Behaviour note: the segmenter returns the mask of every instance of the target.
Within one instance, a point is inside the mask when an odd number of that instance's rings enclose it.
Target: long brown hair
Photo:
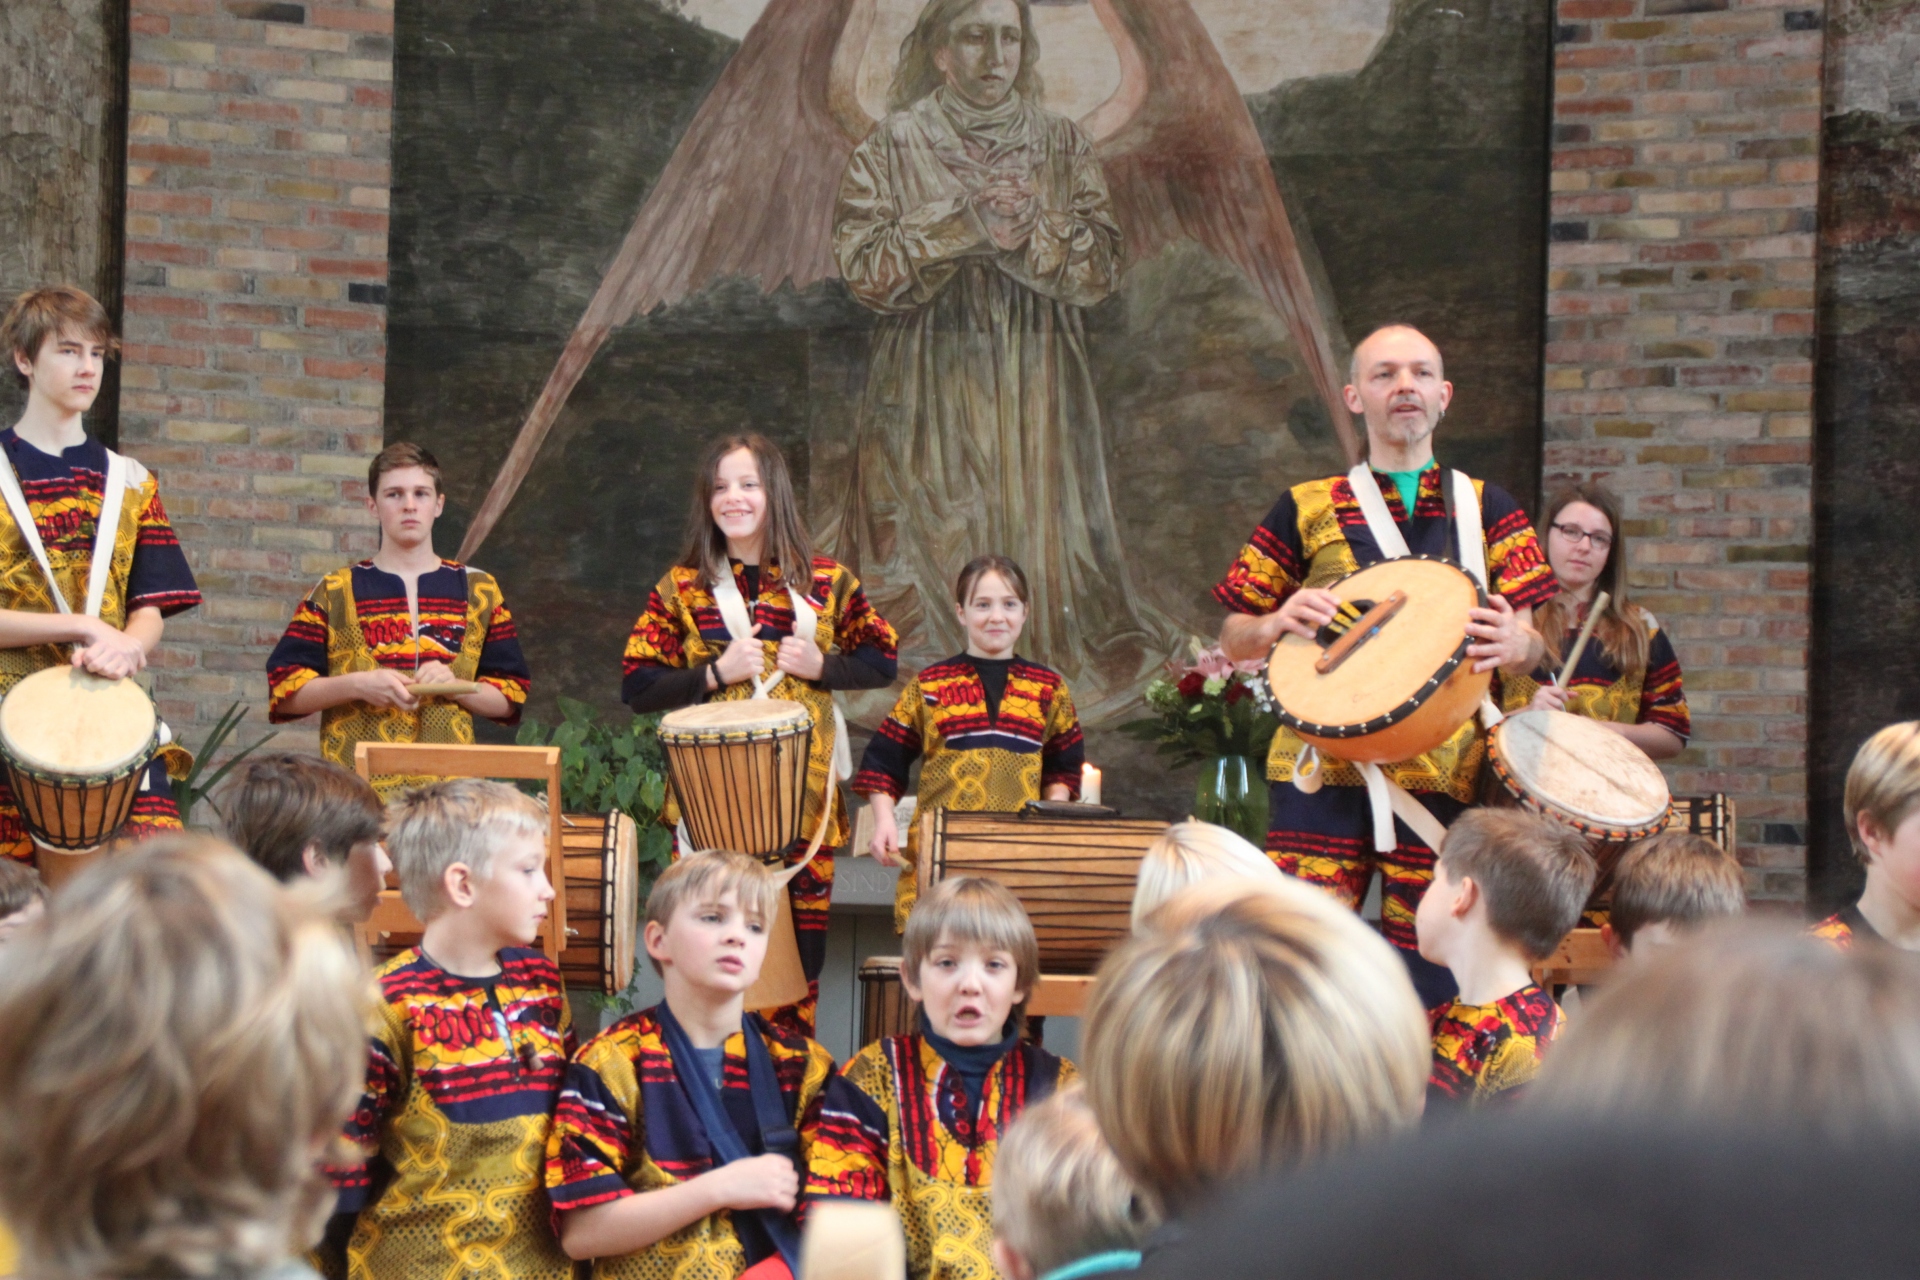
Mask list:
[[[898,62],[888,91],[887,106],[889,111],[905,110],[942,86],[946,78],[935,61],[935,54],[947,45],[951,24],[981,0],[929,0],[909,34],[902,41]],[[1021,63],[1013,81],[1013,91],[1026,101],[1037,105],[1042,99],[1042,83],[1037,65],[1040,50],[1028,0],[1014,0],[1020,16],[1022,39]]]
[[[1564,508],[1577,502],[1597,508],[1608,521],[1613,540],[1594,590],[1607,592],[1611,599],[1594,627],[1593,639],[1599,643],[1606,659],[1623,674],[1644,674],[1649,659],[1650,633],[1646,612],[1629,602],[1625,576],[1626,545],[1619,498],[1605,486],[1593,481],[1558,488],[1551,494],[1538,527],[1543,543],[1550,537],[1550,527]],[[1535,625],[1546,643],[1546,665],[1557,668],[1563,660],[1563,642],[1578,620],[1574,602],[1563,593],[1536,610]]]
[[[726,538],[712,518],[711,503],[722,459],[743,448],[753,455],[766,500],[763,528],[762,567],[770,560],[779,565],[785,583],[806,592],[812,575],[814,545],[799,512],[788,467],[780,450],[762,434],[748,432],[727,435],[712,442],[702,456],[692,497],[683,550],[677,563],[682,567],[700,570],[706,584],[711,585],[730,573]]]

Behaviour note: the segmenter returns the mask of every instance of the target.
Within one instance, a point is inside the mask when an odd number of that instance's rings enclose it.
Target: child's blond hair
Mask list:
[[[922,966],[940,943],[971,944],[1008,952],[1015,960],[1017,989],[1030,998],[1039,977],[1038,942],[1030,919],[1016,896],[1001,883],[982,877],[963,876],[940,881],[919,897],[910,913],[902,940],[902,972],[918,988]],[[1010,1016],[1010,1030],[1024,1029],[1026,998],[1016,1004]]]
[[[1710,919],[1742,915],[1745,909],[1745,878],[1737,861],[1714,842],[1689,832],[1673,831],[1660,834],[1638,842],[1624,855],[1616,869],[1608,922],[1624,945],[1630,946],[1637,931],[1662,922],[1689,929]]]
[[[1868,818],[1889,837],[1920,802],[1920,720],[1889,724],[1870,737],[1857,752],[1847,774],[1844,793],[1844,816],[1849,837],[1857,856],[1865,863],[1871,860],[1870,852],[1859,834],[1861,818]]]
[[[318,1165],[363,1088],[371,985],[339,933],[319,885],[284,886],[222,841],[183,833],[160,836],[85,869],[67,887],[30,950],[13,949],[0,967],[0,1213],[20,1236],[25,1273],[60,1280],[103,1276],[253,1274],[315,1240],[333,1199]]]
[[[1215,876],[1239,876],[1271,882],[1282,876],[1271,857],[1232,830],[1209,823],[1191,820],[1171,825],[1147,847],[1139,867],[1131,914],[1132,928],[1138,933],[1154,910],[1190,885]]]
[[[992,1212],[994,1233],[1022,1256],[1038,1276],[1091,1254],[1139,1248],[1142,1225],[1134,1209],[1134,1188],[1101,1133],[1083,1089],[1076,1084],[1023,1111],[999,1143],[993,1167]]]
[[[0,918],[5,918],[25,910],[36,901],[44,902],[48,897],[48,890],[37,870],[33,866],[9,857],[0,856]]]
[[[1487,906],[1487,917],[1493,932],[1537,961],[1551,955],[1579,919],[1593,888],[1598,869],[1582,835],[1551,818],[1517,809],[1469,809],[1448,830],[1437,861],[1452,881],[1472,878]]]
[[[490,877],[495,856],[514,838],[548,836],[548,814],[542,802],[500,781],[474,778],[453,778],[435,781],[405,792],[389,804],[387,846],[399,877],[402,895],[411,912],[425,922],[445,909],[444,878],[454,864],[465,864],[478,880]]]
[[[1122,944],[1101,966],[1082,1039],[1089,1099],[1113,1151],[1155,1210],[1180,1217],[1234,1182],[1409,1125],[1420,1116],[1430,1055],[1427,1020],[1402,963],[1380,936],[1323,891],[1283,878],[1273,883],[1218,878],[1190,887],[1156,912],[1144,934]]]
[[[645,920],[667,929],[674,914],[686,903],[716,902],[731,891],[746,919],[770,929],[778,908],[778,896],[782,889],[773,872],[758,859],[734,851],[712,851],[687,854],[674,863],[655,881],[646,903]],[[663,972],[659,961],[649,958],[657,974]]]

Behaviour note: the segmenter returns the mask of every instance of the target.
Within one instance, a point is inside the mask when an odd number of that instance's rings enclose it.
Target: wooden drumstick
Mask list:
[[[479,692],[482,686],[478,682],[452,680],[450,681],[416,683],[408,686],[409,691],[416,697],[442,696],[457,697]]]
[[[1554,681],[1555,685],[1563,688],[1577,666],[1599,617],[1610,601],[1610,593],[1601,590],[1594,599],[1576,641],[1564,665]]]

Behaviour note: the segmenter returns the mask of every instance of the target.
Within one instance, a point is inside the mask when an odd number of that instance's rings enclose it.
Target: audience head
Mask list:
[[[1236,833],[1211,823],[1190,820],[1170,825],[1146,850],[1140,864],[1131,912],[1132,927],[1138,934],[1154,911],[1185,888],[1207,879],[1224,876],[1241,877],[1272,883],[1282,878],[1271,857]]]
[[[1844,818],[1856,855],[1868,866],[1869,877],[1881,876],[1902,900],[1920,905],[1920,720],[1891,724],[1871,736],[1858,751],[1847,773],[1844,795]]]
[[[31,948],[11,949],[0,967],[0,1213],[20,1238],[25,1274],[56,1280],[117,1276],[249,1275],[309,1246],[333,1201],[318,1167],[362,1090],[370,987],[314,884],[288,889],[222,842],[183,833],[159,836],[80,871],[56,899]]]
[[[1622,858],[1616,870],[1606,933],[1608,944],[1618,959],[1633,949],[1637,940],[1643,947],[1664,945],[1710,920],[1741,915],[1745,909],[1745,879],[1738,862],[1715,843],[1697,835],[1678,831],[1663,833],[1636,843]]]
[[[945,879],[920,896],[909,917],[902,942],[902,987],[918,1005],[921,1025],[958,1045],[994,1043],[1023,1029],[1026,1003],[1039,977],[1038,944],[1030,919],[1014,894],[999,882],[977,876]]]
[[[1844,1135],[1920,1134],[1920,956],[1879,945],[1840,950],[1783,924],[1754,920],[1723,922],[1624,965],[1572,1022],[1532,1086],[1532,1105],[1564,1112],[1800,1127]]]
[[[1263,1171],[1290,1166],[1413,1123],[1421,1112],[1430,1053],[1426,1018],[1402,963],[1380,936],[1329,896],[1300,882],[1214,879],[1189,888],[1156,911],[1146,932],[1120,945],[1101,966],[1082,1038],[1088,1097],[1114,1152],[1156,1213],[1182,1218],[1233,1184]]]
[[[427,923],[450,911],[476,912],[505,947],[533,942],[555,892],[547,877],[548,816],[543,804],[513,786],[487,779],[455,778],[432,782],[404,793],[390,805],[388,846],[398,871],[403,899],[416,916]]]
[[[643,943],[656,973],[719,992],[746,991],[759,978],[782,887],[765,864],[747,855],[727,850],[684,855],[657,878],[647,900]]]
[[[1482,927],[1532,961],[1547,958],[1576,924],[1592,890],[1598,870],[1582,836],[1560,822],[1518,809],[1469,809],[1449,828],[1429,887],[1415,915],[1421,955],[1444,965],[1462,937]]]
[[[32,923],[44,913],[47,890],[36,869],[27,863],[0,856],[0,943],[4,943],[17,931]]]
[[[1006,1280],[1032,1280],[1080,1259],[1105,1252],[1139,1249],[1141,1224],[1135,1209],[1135,1191],[1102,1135],[1082,1088],[1072,1085],[1023,1112],[999,1142],[993,1167],[992,1212],[995,1260]]]
[[[350,906],[343,914],[350,922],[363,922],[371,915],[391,866],[381,839],[386,813],[371,786],[353,772],[314,756],[286,753],[248,760],[238,778],[225,789],[222,807],[227,836],[245,853],[284,883],[304,876],[343,875]]]

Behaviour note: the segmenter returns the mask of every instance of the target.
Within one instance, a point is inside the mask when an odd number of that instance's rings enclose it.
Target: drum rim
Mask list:
[[[664,714],[655,732],[662,741],[703,742],[718,742],[745,739],[744,735],[789,736],[814,727],[816,718],[811,708],[796,699],[772,698],[765,699],[728,698],[675,709]],[[770,714],[774,704],[783,704],[793,710],[778,713],[788,718],[772,724],[759,724],[748,727],[703,725],[689,726],[672,724],[673,717],[684,712],[734,705],[749,706],[756,702],[766,705]],[[791,713],[798,712],[797,720]]]
[[[1456,672],[1464,661],[1471,637],[1464,636],[1449,659],[1407,700],[1374,719],[1349,725],[1329,725],[1307,720],[1286,710],[1269,678],[1273,657],[1285,636],[1275,643],[1257,676],[1281,723],[1304,736],[1338,739],[1365,737],[1393,727],[1417,712]],[[1459,570],[1475,586],[1477,607],[1488,608],[1488,596],[1485,588],[1451,557],[1430,555],[1410,555],[1359,567],[1328,584],[1326,589],[1330,589],[1358,574],[1394,562],[1411,560],[1439,562]]]
[[[148,763],[160,745],[161,725],[158,709],[149,693],[126,677],[125,682],[138,692],[153,721],[152,727],[144,743],[129,755],[110,764],[96,766],[93,772],[81,773],[33,760],[23,759],[4,731],[5,722],[4,709],[22,685],[48,672],[65,672],[71,677],[75,668],[55,666],[30,673],[18,680],[0,701],[0,757],[29,776],[50,781],[63,780],[92,783],[111,782],[138,771]],[[118,687],[123,681],[106,681],[88,676],[112,687]]]
[[[662,744],[673,746],[705,746],[744,743],[770,742],[797,737],[814,728],[809,717],[796,724],[717,731],[669,730],[662,728],[656,732]]]
[[[1615,823],[1578,814],[1554,802],[1522,789],[1520,782],[1495,745],[1496,738],[1489,736],[1488,760],[1501,784],[1523,807],[1561,822],[1590,837],[1626,841],[1648,838],[1664,830],[1674,811],[1674,801],[1670,793],[1664,808],[1657,818],[1637,823]]]

